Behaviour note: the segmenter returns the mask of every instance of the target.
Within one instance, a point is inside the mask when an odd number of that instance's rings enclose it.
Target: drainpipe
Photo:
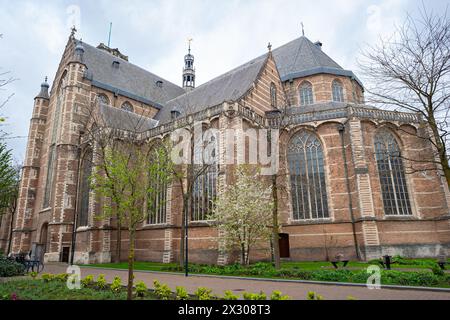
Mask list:
[[[71,249],[70,265],[73,265],[75,249],[76,245],[76,235],[78,216],[78,192],[80,187],[79,184],[79,180],[81,164],[81,137],[84,133],[84,131],[80,131],[78,139],[77,152],[78,162],[76,180],[75,201],[74,214],[74,218],[72,234]]]
[[[344,163],[344,169],[346,180],[346,186],[348,197],[349,209],[351,220],[353,237],[356,255],[358,260],[361,260],[361,257],[359,248],[356,235],[356,231],[352,200],[350,184],[348,172],[348,168],[346,155],[345,148],[344,139],[345,125],[341,123],[338,127],[341,143],[342,151],[342,155]]]

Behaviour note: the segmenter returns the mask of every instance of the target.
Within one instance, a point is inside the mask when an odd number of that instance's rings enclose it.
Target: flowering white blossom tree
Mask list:
[[[272,199],[272,187],[264,184],[258,176],[258,170],[249,168],[249,166],[242,165],[237,167],[235,174],[236,181],[234,185],[228,185],[224,190],[219,191],[213,212],[209,218],[215,221],[220,229],[224,230],[224,239],[227,249],[239,248],[241,256],[241,264],[249,265],[249,254],[252,247],[258,242],[270,239],[272,231],[270,225],[272,217],[273,200]]]

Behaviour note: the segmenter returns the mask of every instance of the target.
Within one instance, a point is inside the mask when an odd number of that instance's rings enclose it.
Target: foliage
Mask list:
[[[35,279],[38,275],[38,272],[32,271],[33,272],[29,272],[28,274],[31,278]]]
[[[140,281],[136,283],[135,288],[135,294],[136,296],[141,298],[145,297],[148,293],[148,289],[146,285],[143,281]]]
[[[154,285],[154,292],[157,297],[162,300],[168,300],[171,298],[172,294],[172,292],[170,288],[165,284],[158,283],[160,282],[156,280],[155,279],[153,283]]]
[[[347,298],[347,300],[358,300],[356,298],[350,295],[348,295]]]
[[[214,297],[211,292],[212,292],[212,290],[208,288],[202,287],[198,287],[194,294],[199,300],[210,300],[214,298]]]
[[[181,286],[177,286],[176,289],[176,300],[188,300],[189,298],[189,296],[187,290],[183,287]]]
[[[290,300],[290,297],[287,295],[282,295],[282,293],[280,291],[276,290],[274,290],[271,295],[271,300]]]
[[[221,298],[224,300],[238,300],[239,296],[234,294],[231,290],[227,290],[225,291],[224,292],[224,296]]]
[[[11,150],[9,150],[4,142],[0,141],[0,215],[4,213],[6,209],[11,209],[11,205],[15,206],[15,202],[17,198],[18,193],[19,177],[19,169],[13,163],[12,155]]]
[[[265,293],[261,291],[258,295],[258,293],[252,293],[244,292],[243,295],[243,299],[246,300],[266,300],[267,298],[266,294]]]
[[[89,287],[93,286],[94,282],[94,275],[88,275],[83,279],[81,281],[81,285],[84,287]]]
[[[171,176],[171,162],[168,154],[163,146],[153,148],[150,153],[143,147],[134,145],[133,143],[115,142],[100,149],[103,151],[101,161],[95,165],[90,178],[92,188],[97,195],[110,200],[103,203],[103,211],[95,217],[100,220],[115,217],[120,225],[127,225],[129,237],[128,262],[128,298],[132,300],[133,275],[135,248],[135,237],[137,227],[148,218],[149,214],[154,213],[159,209],[151,205],[147,206],[147,199],[156,199],[161,191],[159,186],[167,184]],[[151,183],[157,181],[159,183]]]
[[[119,276],[115,276],[112,283],[111,283],[110,287],[111,291],[115,292],[116,293],[120,292],[122,288],[121,279]]]
[[[252,248],[258,241],[265,240],[269,240],[271,236],[271,229],[267,227],[271,224],[273,203],[271,186],[267,187],[260,179],[257,170],[253,170],[247,165],[241,165],[236,168],[235,177],[236,180],[234,185],[229,185],[224,190],[220,191],[215,202],[214,210],[209,219],[215,221],[224,232],[224,237],[225,245],[229,248],[238,248],[241,253],[241,264],[249,265],[249,255]]]
[[[8,277],[24,275],[25,269],[23,265],[14,261],[8,259],[2,256],[0,256],[0,277]]]
[[[432,267],[432,271],[434,275],[439,276],[444,276],[445,274],[445,273],[438,264],[434,264]]]
[[[307,294],[307,295],[306,299],[309,300],[324,300],[322,296],[313,291],[309,291]]]
[[[96,282],[96,286],[101,289],[103,289],[107,287],[107,284],[106,279],[104,274],[99,274],[99,276],[97,278]]]

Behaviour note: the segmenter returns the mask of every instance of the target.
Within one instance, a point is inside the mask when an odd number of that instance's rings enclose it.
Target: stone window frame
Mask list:
[[[320,135],[316,131],[316,130],[307,126],[301,126],[296,129],[290,136],[285,146],[284,154],[285,158],[286,178],[287,184],[289,215],[288,223],[293,224],[298,224],[321,223],[323,222],[328,223],[334,221],[334,217],[333,202],[331,197],[330,186],[330,174],[327,163],[328,163],[326,148],[326,144]],[[325,197],[327,202],[327,209],[328,217],[314,218],[296,219],[294,215],[294,211],[292,190],[292,186],[290,170],[290,166],[288,158],[288,148],[291,140],[298,134],[303,131],[305,131],[315,136],[319,142],[322,148],[323,158],[324,181],[326,190],[325,189],[326,193]]]
[[[270,85],[270,97],[271,105],[273,108],[277,108],[277,88],[274,82],[271,82]]]
[[[314,92],[314,88],[313,84],[309,81],[308,80],[304,80],[299,84],[298,89],[299,105],[302,106],[306,106],[313,105],[315,102]],[[308,97],[309,103],[304,103],[306,96]],[[311,91],[304,94],[303,90],[304,90],[307,89]]]
[[[63,116],[63,111],[65,99],[65,89],[68,79],[68,71],[66,68],[62,74],[59,81],[56,93],[56,102],[54,99],[53,102],[54,109],[52,112],[52,126],[49,131],[49,136],[50,142],[47,155],[47,169],[42,202],[43,209],[50,208],[52,207],[51,201],[52,201],[54,191],[53,189],[55,181],[56,168],[55,163],[57,159],[57,146],[58,138],[61,132],[61,123]]]
[[[332,101],[335,102],[345,102],[345,90],[343,82],[340,79],[336,78],[332,81],[331,85]],[[337,99],[337,96],[339,95],[341,99]],[[339,90],[339,92],[334,91],[336,90]]]
[[[77,211],[77,228],[89,227],[90,223],[91,209],[92,205],[91,201],[92,195],[92,190],[89,185],[87,190],[85,190],[86,185],[85,187],[84,183],[90,183],[83,179],[87,178],[86,177],[85,166],[86,157],[89,156],[90,158],[90,175],[94,169],[93,160],[94,162],[94,151],[92,147],[88,145],[84,150],[81,156],[81,162],[78,180],[79,196],[77,200],[78,202]],[[87,211],[82,213],[83,207],[83,200],[87,201],[85,210]],[[82,221],[83,214],[85,214],[84,220]]]
[[[134,112],[134,108],[133,104],[128,101],[126,101],[122,103],[121,108],[123,110],[130,112]]]
[[[99,104],[102,103],[100,104],[109,105],[107,106],[111,105],[111,101],[107,95],[103,93],[98,93],[96,97]]]
[[[206,217],[212,212],[213,208],[214,199],[218,196],[219,170],[219,156],[220,152],[218,149],[220,146],[220,139],[214,135],[209,138],[211,139],[214,138],[215,144],[216,146],[214,150],[215,163],[209,166],[203,173],[198,176],[196,180],[193,184],[192,193],[191,210],[191,214],[189,217],[189,223],[199,223],[210,222],[211,220]],[[207,184],[208,195],[206,199],[202,196],[201,199],[202,202],[206,200],[208,204],[208,208],[205,209],[199,206],[195,207],[195,202],[196,202],[194,194],[199,179],[203,179],[200,186],[204,189],[205,184]],[[194,145],[194,163],[198,150],[196,150]],[[193,219],[193,217],[196,213],[197,209],[197,215],[201,219]],[[197,168],[202,168],[201,163]],[[209,129],[205,125],[203,129]],[[196,165],[194,164],[194,171]],[[202,153],[204,150],[202,147]],[[203,134],[202,137],[203,140]]]
[[[150,215],[148,215],[144,222],[144,226],[163,226],[168,224],[169,219],[168,215],[170,215],[168,203],[169,203],[171,195],[172,183],[169,183],[165,185],[165,190],[161,192],[165,193],[164,194],[164,202],[165,200],[164,206],[161,206],[158,211],[163,211],[164,219],[164,221],[160,221],[150,222]],[[149,199],[145,198],[145,206],[144,210],[148,212],[148,203]],[[151,150],[153,146],[154,147],[158,146],[159,142],[154,142],[154,143],[150,149]]]
[[[411,182],[411,177],[405,173],[405,160],[401,156],[405,152],[404,145],[400,137],[389,127],[383,126],[374,131],[372,138],[372,145],[373,155],[375,162],[375,169],[377,176],[377,180],[379,184],[380,188],[380,199],[382,204],[383,214],[384,218],[417,218],[416,206],[412,191],[413,190],[413,186]],[[376,146],[376,136],[380,134],[389,134],[394,140],[397,145],[400,152],[400,157],[401,163],[403,168],[404,180],[404,185],[406,188],[407,199],[409,203],[409,214],[386,214],[384,193],[383,193],[380,172],[378,164]],[[398,203],[395,203],[398,212]]]

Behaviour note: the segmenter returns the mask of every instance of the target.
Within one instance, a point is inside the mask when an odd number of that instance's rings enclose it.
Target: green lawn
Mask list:
[[[319,270],[334,269],[330,262],[324,261],[305,261],[301,262],[282,262],[282,269],[295,269],[312,271]],[[173,270],[179,265],[176,263],[143,262],[135,262],[135,270],[150,271],[161,271],[184,272],[182,271]],[[430,269],[430,266],[437,261],[434,259],[414,259],[409,263],[403,264],[395,263],[390,266],[394,269],[398,268],[401,269]],[[120,263],[90,264],[85,266],[118,269],[128,269],[128,262],[122,262]],[[363,269],[367,268],[370,264],[365,262],[350,261],[346,267],[352,269],[354,268]]]
[[[92,288],[84,288],[71,290],[67,288],[66,283],[61,281],[54,281],[46,282],[40,279],[25,279],[21,280],[13,280],[6,282],[0,284],[0,300],[50,300],[126,300],[126,291],[125,289],[118,293],[114,293],[109,290],[99,290]],[[145,299],[151,300],[155,299],[155,297],[149,294]]]

